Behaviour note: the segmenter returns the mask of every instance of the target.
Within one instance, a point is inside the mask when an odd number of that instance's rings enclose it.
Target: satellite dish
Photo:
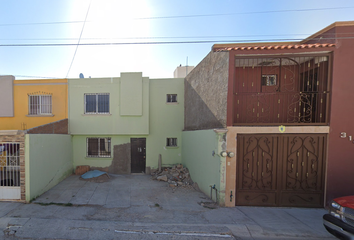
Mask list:
[[[84,77],[83,73],[80,73],[79,78],[84,78]]]

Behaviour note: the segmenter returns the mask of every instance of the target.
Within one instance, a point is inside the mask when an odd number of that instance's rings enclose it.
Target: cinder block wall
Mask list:
[[[185,79],[184,108],[184,130],[202,130],[207,129],[222,128],[226,127],[227,109],[228,78],[229,70],[229,53],[225,52],[210,52],[187,76]]]
[[[62,120],[50,123],[43,125],[30,129],[27,130],[27,133],[30,134],[68,134],[68,119],[64,119]]]

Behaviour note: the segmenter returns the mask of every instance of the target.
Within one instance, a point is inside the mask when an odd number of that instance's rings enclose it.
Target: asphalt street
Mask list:
[[[213,208],[208,197],[190,187],[170,188],[166,182],[153,181],[148,175],[112,175],[108,181],[100,183],[81,180],[78,176],[72,175],[31,203],[0,202],[0,239],[184,239],[287,239],[291,240],[308,239],[314,240],[321,239],[336,239],[326,231],[322,224],[322,215],[326,213],[324,209],[290,208],[245,207],[224,208],[220,207]]]

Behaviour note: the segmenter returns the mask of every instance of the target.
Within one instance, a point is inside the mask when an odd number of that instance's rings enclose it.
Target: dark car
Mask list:
[[[334,199],[331,203],[329,207],[329,213],[323,216],[323,223],[328,232],[341,239],[354,239],[354,196],[345,196],[347,197],[342,197]]]

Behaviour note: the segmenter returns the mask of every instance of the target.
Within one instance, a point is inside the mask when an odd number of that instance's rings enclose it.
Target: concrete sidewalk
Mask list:
[[[325,229],[322,224],[322,215],[327,212],[323,209],[246,207],[224,208],[219,207],[215,209],[206,208],[197,203],[210,201],[204,194],[188,188],[170,188],[166,182],[152,181],[148,175],[112,175],[111,181],[99,183],[80,180],[78,176],[71,176],[38,198],[31,204],[0,202],[0,228],[4,231],[0,231],[0,239],[11,236],[15,239],[38,239],[42,238],[55,239],[226,239],[335,239]]]

